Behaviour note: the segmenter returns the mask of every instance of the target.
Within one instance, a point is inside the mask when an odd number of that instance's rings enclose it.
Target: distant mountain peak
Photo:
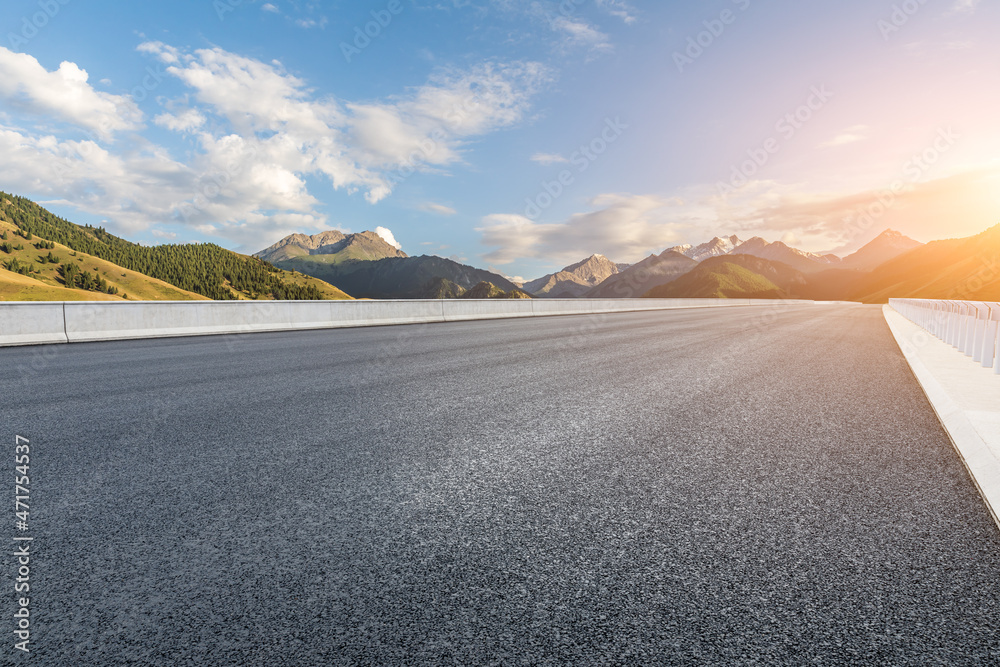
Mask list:
[[[535,280],[525,283],[523,287],[527,292],[540,296],[580,296],[586,291],[613,275],[619,273],[619,266],[601,254],[595,254],[575,264],[566,267],[556,273],[547,275]]]
[[[880,265],[924,244],[910,238],[895,230],[887,229],[857,251],[845,257],[842,263],[844,267],[858,270],[871,271]]]
[[[833,265],[839,264],[839,259],[832,256],[822,256],[794,248],[781,241],[769,242],[759,236],[755,236],[737,246],[731,253],[735,255],[752,255],[759,258],[781,263],[803,272],[809,273],[829,269]]]
[[[275,244],[257,253],[256,256],[272,263],[288,259],[310,255],[339,256],[343,259],[371,261],[391,257],[408,257],[405,253],[386,242],[382,236],[372,230],[349,234],[334,230],[329,230],[310,236],[303,234],[292,234],[282,239]]]
[[[736,247],[742,243],[738,236],[733,235],[729,236],[717,236],[708,241],[697,246],[690,244],[676,245],[666,250],[676,252],[694,260],[700,262],[713,257],[728,254]]]

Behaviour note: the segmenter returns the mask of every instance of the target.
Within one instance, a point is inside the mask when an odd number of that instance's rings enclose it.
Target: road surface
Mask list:
[[[892,339],[878,307],[817,305],[657,312],[0,349],[0,384],[11,497],[16,433],[31,441],[31,663],[36,665],[621,664],[998,664],[1000,657],[1000,535]],[[0,632],[13,636],[15,557],[2,564],[6,594]],[[22,658],[8,646],[0,661]],[[17,536],[12,510],[7,539]]]

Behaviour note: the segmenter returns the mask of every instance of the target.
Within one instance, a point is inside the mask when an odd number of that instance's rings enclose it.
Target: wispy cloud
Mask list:
[[[600,31],[582,19],[565,16],[555,16],[550,23],[555,31],[562,34],[564,47],[569,48],[582,46],[592,51],[601,52],[609,52],[613,50],[608,35]]]
[[[293,25],[297,27],[305,29],[318,28],[323,29],[328,25],[329,21],[328,17],[324,16],[315,17],[316,11],[319,7],[314,3],[309,3],[302,7],[294,5],[291,13],[287,14],[274,4],[269,1],[260,6],[261,11],[276,14],[283,17]],[[308,16],[301,16],[304,12]]]
[[[420,209],[424,211],[440,215],[447,216],[455,215],[458,212],[453,208],[445,205],[432,202],[426,202],[420,206]]]
[[[567,163],[570,161],[561,155],[557,154],[543,153],[536,153],[529,158],[533,162],[546,166],[549,166],[555,164]]]
[[[982,0],[956,0],[951,7],[951,13],[966,13],[964,14],[974,13],[981,1]]]
[[[940,51],[966,51],[975,47],[976,43],[973,39],[960,40],[931,41],[925,40],[906,43],[903,47],[907,54],[916,57],[935,57],[940,56]]]
[[[974,234],[1000,221],[1000,201],[996,196],[1000,183],[1000,165],[962,172],[932,180],[892,184],[861,191],[836,193],[815,192],[787,185],[763,184],[737,201],[712,198],[716,220],[725,221],[734,232],[783,234],[790,231],[810,243],[809,250],[833,247],[856,249],[859,239],[887,228],[896,229],[914,238],[939,238],[942,220],[949,221],[951,232],[957,236]]]
[[[555,223],[537,223],[521,215],[501,214],[486,216],[478,228],[482,244],[490,249],[482,258],[499,266],[526,259],[544,259],[551,262],[574,261],[596,252],[630,263],[678,243],[699,243],[717,235],[737,234],[745,238],[757,235],[815,252],[826,252],[835,247],[840,255],[855,251],[883,229],[895,229],[915,239],[929,240],[941,237],[941,220],[951,220],[953,236],[974,235],[1000,222],[1000,162],[992,167],[959,173],[934,180],[906,184],[893,194],[888,187],[850,192],[815,192],[800,186],[761,181],[749,184],[737,199],[717,196],[709,185],[693,187],[682,198],[657,195],[616,194],[599,196],[590,201],[590,209]]]
[[[206,117],[194,109],[186,109],[177,113],[165,113],[158,115],[154,118],[154,123],[159,126],[163,127],[172,131],[182,133],[191,132],[198,129],[206,122]]]
[[[634,24],[637,20],[637,12],[624,0],[597,0],[596,5],[610,14],[622,20],[627,24]]]
[[[865,125],[856,125],[845,129],[839,134],[833,138],[819,145],[820,148],[825,148],[836,147],[865,140],[867,138],[865,133],[869,128]]]
[[[582,10],[585,3],[581,0],[487,0],[486,5],[478,7],[483,17],[489,16],[488,8],[515,23],[514,31],[526,38],[536,39],[538,29],[543,27],[555,35],[544,39],[563,55],[585,51],[589,58],[613,52],[614,48],[611,38],[594,20],[588,20]],[[627,24],[636,22],[636,12],[623,0],[597,0],[597,6],[605,13],[620,19]],[[454,7],[440,3],[436,7],[450,12]],[[527,17],[530,23],[519,25]]]
[[[325,28],[328,23],[328,17],[322,17],[319,19],[298,19],[294,20],[294,24],[298,27],[307,29],[314,28]]]

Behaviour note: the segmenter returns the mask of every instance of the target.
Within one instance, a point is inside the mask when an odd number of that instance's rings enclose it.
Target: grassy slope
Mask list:
[[[648,291],[644,296],[663,298],[789,298],[805,286],[806,278],[802,273],[786,265],[747,255],[729,255],[707,259],[689,272],[670,282]]]
[[[23,277],[0,267],[0,297],[4,300],[123,300],[122,294],[127,294],[130,300],[208,300],[207,297],[181,289],[167,283],[118,266],[112,263],[81,252],[76,252],[56,242],[54,250],[38,250],[33,245],[42,238],[36,236],[31,242],[16,235],[16,226],[6,220],[0,220],[0,232],[6,232],[11,245],[23,245],[25,249],[8,254],[0,250],[0,263],[15,258],[22,263],[32,263],[41,273]],[[73,262],[79,265],[83,271],[95,271],[111,285],[118,287],[120,295],[111,295],[78,289],[68,289],[60,282],[57,271],[58,264],[40,263],[39,258],[50,252],[61,259],[63,263]]]
[[[283,280],[287,283],[306,286],[311,285],[319,289],[326,300],[352,300],[351,296],[333,285],[314,277],[303,274],[296,271],[289,271],[282,269],[283,273]]]
[[[787,294],[765,277],[735,263],[729,262],[720,262],[708,267],[699,267],[673,281],[650,290],[645,296],[657,298],[782,298]]]
[[[76,289],[68,289],[62,286],[56,286],[25,276],[10,272],[0,267],[0,301],[122,301],[120,296]]]
[[[7,241],[13,245],[23,245],[24,249],[7,254],[0,250],[0,264],[14,258],[23,263],[32,263],[41,273],[24,276],[9,271],[0,266],[0,300],[40,301],[45,300],[123,300],[123,293],[131,300],[211,300],[206,296],[177,287],[166,282],[120,266],[109,261],[81,252],[75,251],[57,242],[53,250],[38,250],[33,245],[40,240],[50,240],[36,234],[32,240],[28,241],[17,235],[18,228],[0,209],[0,232],[7,232]],[[74,262],[84,271],[94,271],[119,290],[119,295],[109,295],[98,292],[66,288],[59,279],[57,271],[59,264],[41,263],[38,259],[50,252],[61,259],[61,263]],[[327,300],[348,300],[353,298],[336,287],[316,278],[298,273],[281,270],[281,277],[284,283],[315,287]],[[228,285],[224,285],[236,299],[245,300],[250,296]],[[241,254],[250,261],[256,259]],[[5,200],[5,205],[10,205],[10,200]]]

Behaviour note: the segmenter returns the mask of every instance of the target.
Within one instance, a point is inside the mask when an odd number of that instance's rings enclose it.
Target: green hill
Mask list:
[[[646,293],[644,297],[659,298],[788,298],[806,288],[807,280],[802,273],[788,266],[749,255],[725,255],[705,260],[692,270],[668,283],[654,288]]]
[[[489,282],[484,281],[463,293],[459,298],[466,299],[531,299],[532,297],[522,290],[516,288],[506,291]]]
[[[498,274],[461,264],[451,260],[435,256],[391,257],[373,261],[345,261],[334,263],[324,262],[324,255],[310,255],[278,262],[278,266],[316,277],[333,285],[358,298],[388,299],[393,298],[436,298],[442,283],[435,283],[435,279],[444,279],[464,290],[471,289],[481,282],[490,282],[506,291],[516,289],[515,285]]]
[[[101,294],[115,298],[160,299],[278,299],[299,300],[350,299],[344,292],[317,279],[284,271],[262,260],[233,252],[212,244],[176,244],[147,247],[124,240],[99,227],[75,225],[25,198],[0,192],[0,264],[7,270],[0,273],[0,293],[6,299],[62,299],[62,294],[49,288],[80,289],[92,294]],[[35,281],[38,285],[10,278],[11,273]]]
[[[434,299],[453,299],[462,297],[467,292],[464,288],[445,278],[437,277],[432,280],[422,288],[425,294],[425,298]]]

